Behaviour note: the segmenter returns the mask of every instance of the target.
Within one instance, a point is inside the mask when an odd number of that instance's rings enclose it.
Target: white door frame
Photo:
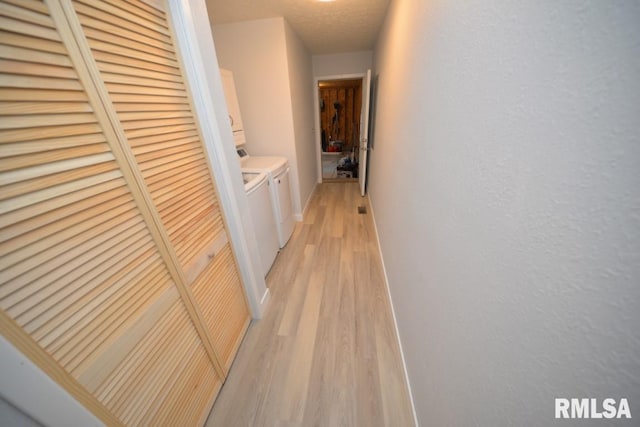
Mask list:
[[[371,125],[370,121],[371,107],[371,95],[372,73],[370,68],[366,73],[366,77],[363,79],[362,100],[363,110],[361,110],[361,126],[359,138],[358,175],[358,179],[361,196],[365,196],[366,192],[368,158],[369,150],[369,129]]]
[[[322,184],[322,160],[321,137],[319,101],[318,87],[319,81],[332,80],[363,79],[366,75],[366,73],[356,73],[352,74],[345,74],[322,76],[314,76],[314,115],[315,139],[317,162],[317,182]]]
[[[199,120],[204,146],[207,152],[216,181],[220,204],[225,215],[233,250],[237,260],[245,292],[253,318],[261,318],[265,311],[270,295],[263,276],[258,247],[251,220],[248,202],[245,192],[232,133],[214,45],[204,0],[168,0],[169,15],[174,27],[176,40],[183,63],[185,76],[192,89],[198,88],[191,91],[195,112]]]

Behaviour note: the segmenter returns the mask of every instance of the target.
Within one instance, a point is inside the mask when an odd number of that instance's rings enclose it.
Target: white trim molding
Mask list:
[[[342,74],[322,76],[314,76],[314,115],[315,139],[317,162],[317,183],[319,184],[323,182],[322,158],[321,139],[321,126],[320,121],[319,98],[318,86],[320,81],[327,80],[363,79],[366,75],[366,73],[354,73],[352,74]]]
[[[407,368],[403,349],[398,327],[393,301],[390,290],[388,277],[384,261],[381,244],[374,213],[373,204],[369,195],[367,195],[369,198],[369,206],[371,213],[371,218],[373,223],[375,236],[377,244],[383,272],[383,276],[388,298],[390,303],[392,314],[396,337],[398,342],[403,368],[406,383],[408,390],[413,416],[415,427],[419,426],[415,407],[413,394]]]
[[[261,318],[266,308],[269,298],[269,292],[261,272],[258,249],[236,152],[231,128],[227,119],[228,113],[218,64],[205,2],[204,0],[169,0],[168,5],[187,80],[192,88],[191,93],[202,133],[203,143],[206,149],[216,181],[221,206],[223,210],[250,308],[254,318]]]

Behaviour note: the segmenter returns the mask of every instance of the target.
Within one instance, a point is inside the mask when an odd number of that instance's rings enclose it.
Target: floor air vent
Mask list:
[[[366,206],[358,206],[358,214],[365,214],[367,213],[367,209]]]

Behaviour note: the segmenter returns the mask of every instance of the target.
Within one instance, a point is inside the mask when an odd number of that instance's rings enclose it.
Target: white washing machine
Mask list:
[[[263,276],[266,276],[272,266],[279,249],[279,241],[276,224],[271,205],[271,198],[269,188],[269,181],[266,173],[242,173],[245,185],[245,191],[247,195],[259,250]]]
[[[240,164],[242,172],[259,173],[266,173],[268,177],[274,217],[275,216],[280,249],[284,247],[292,234],[295,224],[293,212],[289,174],[290,170],[286,157],[258,156],[250,156],[243,146],[237,146],[237,152],[240,159]]]

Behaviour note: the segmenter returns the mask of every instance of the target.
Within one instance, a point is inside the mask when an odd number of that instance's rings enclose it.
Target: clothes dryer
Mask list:
[[[279,241],[276,223],[271,206],[272,204],[268,187],[268,176],[264,173],[243,173],[243,177],[245,184],[245,191],[247,195],[253,224],[261,260],[263,276],[266,276],[272,266],[279,249]]]

